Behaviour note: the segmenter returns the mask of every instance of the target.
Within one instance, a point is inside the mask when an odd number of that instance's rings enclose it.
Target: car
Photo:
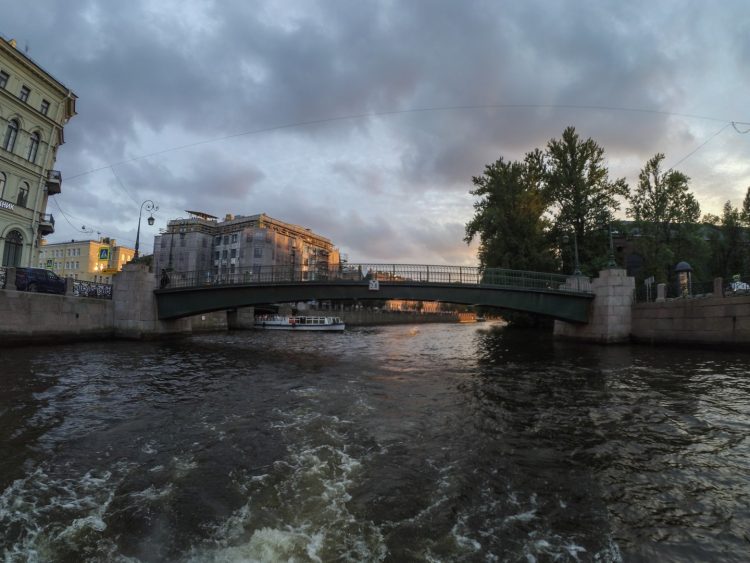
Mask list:
[[[16,268],[16,289],[22,291],[59,294],[65,294],[66,290],[66,284],[65,279],[48,270],[40,268]]]

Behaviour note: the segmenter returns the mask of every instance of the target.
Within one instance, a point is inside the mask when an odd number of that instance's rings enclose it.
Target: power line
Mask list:
[[[714,117],[650,109],[609,106],[562,104],[483,104],[481,105],[468,105],[438,106],[353,114],[287,123],[268,127],[248,130],[228,135],[206,139],[149,153],[99,167],[67,177],[67,181],[109,168],[114,171],[113,167],[165,154],[216,142],[244,136],[249,136],[287,129],[344,121],[356,120],[368,118],[418,113],[453,111],[469,111],[495,109],[564,109],[637,113],[678,117],[710,121],[723,122],[729,124],[742,123]]]
[[[63,211],[58,202],[56,198],[49,199],[54,203],[60,213],[65,219],[66,221],[76,232],[85,233],[84,229],[74,226],[67,214]]]
[[[729,123],[727,123],[707,139],[692,151],[685,156],[673,165],[666,170],[671,170],[694,154],[722,132],[731,125],[735,126],[733,121]]]
[[[125,187],[124,183],[122,181],[115,171],[114,165],[109,167],[118,183],[121,188],[130,199],[134,202],[136,206],[141,205],[137,201]]]

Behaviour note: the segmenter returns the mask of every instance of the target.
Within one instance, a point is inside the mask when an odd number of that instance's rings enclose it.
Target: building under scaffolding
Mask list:
[[[203,272],[212,276],[232,275],[238,272],[259,272],[270,267],[285,266],[298,273],[304,279],[315,279],[331,269],[338,267],[340,260],[339,251],[330,240],[302,226],[286,223],[263,214],[245,216],[228,214],[223,221],[218,221],[217,217],[198,211],[187,211],[188,217],[169,221],[166,229],[154,239],[154,266],[156,273],[164,269],[175,274],[191,272]]]

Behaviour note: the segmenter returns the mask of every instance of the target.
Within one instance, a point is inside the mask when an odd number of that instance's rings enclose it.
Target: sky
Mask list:
[[[0,36],[17,39],[18,47],[78,95],[77,115],[68,123],[55,167],[63,172],[63,194],[51,197],[47,211],[56,216],[56,230],[48,242],[108,236],[133,247],[141,202],[151,200],[158,205],[153,228],[141,222],[141,254],[151,252],[154,236],[172,219],[186,217],[185,209],[221,216],[263,214],[308,228],[332,240],[351,261],[475,265],[477,245],[464,243],[464,227],[473,215],[472,179],[498,158],[516,159],[558,137],[569,124],[604,148],[611,179],[624,177],[633,189],[643,164],[658,151],[666,154],[665,165],[686,173],[703,212],[719,214],[725,201],[740,205],[750,182],[750,11],[745,0],[702,1],[428,0],[251,1],[247,0],[130,0],[126,2],[83,0],[0,2]]]

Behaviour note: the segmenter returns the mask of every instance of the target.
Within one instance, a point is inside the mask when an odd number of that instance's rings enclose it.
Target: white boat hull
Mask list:
[[[339,317],[275,317],[260,318],[255,320],[254,327],[257,329],[268,330],[311,331],[339,332],[345,330],[345,324]]]

